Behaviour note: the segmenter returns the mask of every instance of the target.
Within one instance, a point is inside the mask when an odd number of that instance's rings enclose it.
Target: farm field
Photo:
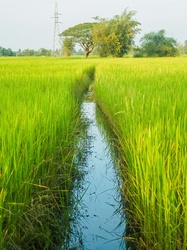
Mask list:
[[[131,232],[130,238],[136,242],[140,249],[187,249],[187,151],[187,58],[156,58],[154,59],[140,59],[118,60],[114,61],[98,66],[95,75],[95,89],[96,101],[102,110],[106,115],[111,126],[117,138],[116,143],[123,164],[122,169],[124,182],[122,191],[128,204],[126,208],[130,226]]]
[[[68,231],[68,220],[70,211],[69,206],[71,189],[74,172],[72,165],[72,160],[75,153],[74,145],[80,129],[80,122],[79,109],[82,93],[87,89],[90,82],[88,75],[92,74],[93,68],[92,64],[82,62],[82,63],[66,60],[38,58],[33,59],[29,58],[24,59],[20,58],[6,59],[1,57],[0,62],[0,100],[1,104],[0,109],[0,249],[48,249],[57,248],[58,244],[62,244],[62,235]]]
[[[120,153],[121,169],[123,177],[122,192],[128,204],[125,208],[131,233],[125,236],[141,249],[186,249],[187,244],[187,129],[187,57],[182,58],[136,59],[131,58],[115,59],[98,59],[24,58],[0,58],[0,196],[0,245],[2,249],[49,249],[63,243],[58,234],[52,235],[57,231],[61,232],[68,231],[68,219],[71,212],[69,205],[75,170],[72,163],[75,152],[75,144],[79,139],[81,124],[79,113],[82,96],[95,75],[94,84],[94,93],[96,102],[105,115],[115,135],[117,151]]]

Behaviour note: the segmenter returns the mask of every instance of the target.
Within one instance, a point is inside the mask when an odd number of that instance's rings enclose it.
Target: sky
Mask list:
[[[54,20],[55,6],[57,3],[59,16],[59,32],[80,23],[95,21],[91,18],[98,16],[104,18],[111,18],[116,15],[120,15],[126,9],[136,11],[134,18],[141,23],[141,32],[136,36],[135,41],[138,44],[140,38],[145,34],[153,31],[156,32],[162,29],[166,30],[166,36],[172,37],[182,44],[187,40],[187,0],[0,0],[0,46],[6,48],[10,48],[14,51],[28,49],[26,48],[37,50],[41,48],[53,49],[54,31]]]

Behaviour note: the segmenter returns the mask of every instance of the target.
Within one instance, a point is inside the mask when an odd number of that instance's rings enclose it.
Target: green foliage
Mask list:
[[[184,49],[184,53],[187,54],[187,40],[185,40]]]
[[[8,49],[1,47],[0,48],[0,57],[3,56],[9,57],[14,56],[50,56],[51,54],[51,50],[48,50],[44,48],[42,48],[37,51],[36,51],[32,49],[28,49],[22,50],[20,49],[17,51],[16,52],[9,48]]]
[[[70,56],[71,55],[74,48],[74,41],[72,37],[66,37],[63,42],[63,52],[65,56]]]
[[[1,84],[0,97],[1,102],[0,115],[0,249],[12,250],[25,249],[62,249],[62,243],[66,236],[69,227],[70,211],[70,198],[73,180],[75,180],[75,169],[72,165],[75,152],[75,140],[79,138],[80,120],[79,111],[81,99],[90,82],[90,78],[93,74],[94,68],[92,64],[88,64],[87,60],[76,61],[62,60],[54,58],[18,58],[0,58],[0,80]]]
[[[94,39],[97,45],[96,47],[96,51],[101,57],[105,57],[111,55],[116,55],[119,50],[120,50],[121,46],[115,33],[110,31],[109,26],[109,22],[105,20],[104,22],[103,20],[97,24],[98,25],[94,27],[93,34]]]
[[[62,32],[61,36],[72,37],[76,43],[79,43],[86,53],[86,57],[92,52],[95,47],[98,54],[103,57],[110,56],[121,57],[128,52],[131,48],[133,43],[133,39],[136,33],[140,30],[137,26],[141,24],[133,19],[135,12],[133,11],[129,11],[125,10],[121,15],[116,15],[110,20],[97,17],[94,19],[98,22],[79,24],[66,30]]]
[[[36,57],[37,56],[50,56],[51,55],[51,51],[44,48],[39,49],[37,52],[35,52]]]
[[[69,28],[61,33],[61,36],[68,37],[74,38],[73,39],[75,43],[79,43],[82,48],[85,52],[87,58],[89,55],[93,50],[95,46],[95,42],[94,42],[92,34],[92,30],[94,26],[97,23],[82,23]]]
[[[118,15],[114,16],[111,20],[103,19],[99,19],[100,21],[97,26],[96,25],[93,32],[94,36],[94,39],[97,44],[97,49],[100,56],[109,56],[109,55],[117,57],[121,57],[126,54],[128,53],[131,48],[133,43],[133,39],[136,33],[140,30],[138,27],[140,23],[133,19],[135,14],[135,12],[133,11],[129,11],[129,13],[126,9],[121,15]]]
[[[179,50],[180,54],[187,54],[187,40],[185,40],[184,44],[178,44],[177,46]]]
[[[130,237],[133,241],[137,240],[138,244],[135,249],[154,249],[161,250],[165,249],[176,250],[186,250],[187,242],[187,157],[186,139],[187,103],[186,94],[187,96],[187,79],[186,68],[187,58],[167,58],[116,60],[108,60],[97,67],[95,78],[95,91],[96,101],[107,117],[117,137],[116,142],[116,147],[121,153],[121,163],[124,182],[122,187],[122,191],[128,203],[127,211],[130,225],[134,234]]]
[[[176,45],[177,44],[175,39],[168,37],[165,36],[165,31],[163,30],[161,30],[157,32],[151,32],[147,34],[143,35],[145,36],[141,38],[142,45],[141,43],[141,48],[145,56],[157,56],[161,57],[170,56],[175,56],[179,53],[177,48]]]
[[[0,56],[15,56],[15,52],[13,52],[10,48],[6,49],[7,48],[0,47]]]

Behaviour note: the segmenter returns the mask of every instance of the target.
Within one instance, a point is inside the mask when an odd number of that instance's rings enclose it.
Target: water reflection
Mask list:
[[[75,214],[72,217],[72,232],[69,249],[110,250],[126,249],[123,237],[125,229],[124,220],[121,207],[121,198],[119,181],[107,144],[96,123],[96,103],[89,101],[85,101],[82,105],[82,114],[84,119],[88,121],[87,133],[87,137],[82,140],[79,146],[86,157],[80,164],[79,168],[86,171],[82,182],[77,188],[75,184],[74,194],[76,202],[76,210],[74,209]]]

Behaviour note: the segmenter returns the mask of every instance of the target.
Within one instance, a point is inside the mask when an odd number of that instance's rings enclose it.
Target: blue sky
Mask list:
[[[60,31],[79,23],[93,21],[92,17],[98,16],[102,17],[109,18],[122,13],[127,8],[136,11],[135,19],[141,23],[141,31],[136,38],[136,42],[138,42],[140,37],[151,31],[157,31],[165,28],[167,36],[175,38],[178,42],[183,43],[187,38],[187,0],[106,0],[27,0],[0,0],[0,46],[7,48],[12,48],[13,50],[24,49],[28,48],[37,50],[43,47],[51,50],[53,46],[54,19],[50,18],[54,15],[55,7],[55,3],[57,3],[59,12],[61,14],[59,21],[62,22],[59,26]]]

